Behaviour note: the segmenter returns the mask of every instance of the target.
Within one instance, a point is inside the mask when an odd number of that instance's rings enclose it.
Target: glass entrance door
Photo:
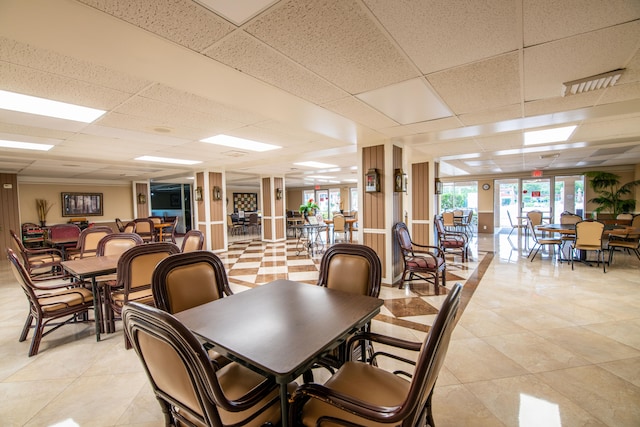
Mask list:
[[[543,220],[548,221],[553,218],[551,186],[551,179],[547,178],[535,178],[531,179],[522,179],[522,216],[526,216],[528,212],[535,210],[541,211],[543,214]]]
[[[561,176],[555,177],[554,213],[554,223],[559,223],[561,213],[567,211],[576,214],[584,218],[584,175],[575,175],[573,176]]]
[[[494,211],[499,213],[497,227],[508,229],[510,230],[512,226],[518,223],[517,217],[520,215],[519,206],[519,179],[513,179],[495,180],[496,204]]]

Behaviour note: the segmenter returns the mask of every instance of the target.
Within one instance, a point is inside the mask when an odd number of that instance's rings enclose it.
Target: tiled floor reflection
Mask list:
[[[437,384],[433,402],[437,426],[640,426],[640,262],[633,256],[619,253],[605,275],[601,269],[580,264],[572,271],[570,265],[557,263],[545,252],[530,263],[514,235],[509,242],[504,235],[475,237],[471,261],[462,264],[459,257],[450,257],[446,284],[465,283],[462,313]],[[90,325],[68,325],[44,338],[39,356],[27,358],[28,342],[18,343],[17,339],[27,312],[26,300],[4,260],[0,262],[0,394],[0,426],[162,426],[164,421],[134,352],[124,350],[121,328],[97,344]],[[226,253],[219,254],[228,271],[230,286],[237,293],[281,277],[314,284],[321,255],[311,258],[297,252],[293,241],[269,244],[239,236]],[[410,286],[382,286],[381,297],[386,300],[380,315],[373,322],[373,331],[412,340],[423,340],[448,289],[416,281]]]

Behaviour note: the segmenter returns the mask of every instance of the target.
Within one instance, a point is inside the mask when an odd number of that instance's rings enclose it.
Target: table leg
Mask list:
[[[281,427],[288,427],[288,417],[289,407],[288,402],[287,383],[280,383],[280,395],[281,417]]]
[[[94,315],[95,329],[96,337],[96,341],[100,342],[100,336],[102,328],[103,328],[101,308],[102,300],[100,297],[100,295],[96,277],[94,276],[92,279],[92,291],[93,295]]]

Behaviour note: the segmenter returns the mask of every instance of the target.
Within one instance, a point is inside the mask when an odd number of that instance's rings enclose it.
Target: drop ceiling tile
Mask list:
[[[522,117],[522,108],[520,104],[516,104],[472,113],[462,114],[459,117],[460,121],[465,125],[469,126],[493,122],[508,120]]]
[[[66,77],[69,79],[81,81],[92,86],[97,85],[128,93],[135,93],[151,83],[151,81],[135,77],[131,75],[107,68],[100,65],[48,50],[0,37],[0,60],[31,69]]]
[[[243,31],[237,31],[205,52],[206,55],[238,70],[293,94],[317,104],[321,104],[347,96],[348,94],[305,68],[300,66],[272,48],[260,42]]]
[[[230,21],[239,26],[251,18],[278,1],[279,0],[244,0],[240,2],[225,0],[194,0]]]
[[[154,129],[161,127],[166,127],[171,129],[171,136],[189,140],[199,140],[210,136],[214,129],[212,128],[210,132],[200,129],[189,128],[174,122],[166,122],[158,120],[154,118],[140,117],[116,113],[108,113],[95,123],[104,127],[109,127],[137,132],[153,134],[155,133]]]
[[[385,28],[417,65],[424,74],[430,73],[465,64],[515,50],[519,47],[518,42],[517,10],[515,1],[509,0],[494,0],[486,2],[457,2],[453,4],[436,0],[407,2],[399,2],[384,0],[364,0],[365,3]]]
[[[557,96],[552,98],[540,99],[525,102],[524,107],[526,117],[536,116],[581,108],[594,106],[603,94],[603,92],[593,91],[566,97]]]
[[[604,2],[600,0],[573,0],[567,1],[547,0],[523,1],[524,40],[525,46],[535,45],[576,35],[631,21],[640,18],[640,2],[632,0],[613,0]],[[568,15],[572,19],[567,19]]]
[[[527,48],[524,51],[524,64],[525,100],[534,100],[560,96],[562,83],[599,74],[624,67],[629,58],[633,56],[637,49],[637,42],[640,37],[640,20],[629,23]]]
[[[623,85],[627,83],[640,81],[640,49],[638,49],[635,54],[625,66],[625,71],[621,76],[616,84],[619,85]]]
[[[350,118],[355,121],[373,129],[379,129],[385,127],[396,126],[397,123],[379,111],[371,107],[357,98],[349,96],[341,99],[326,103],[322,106],[332,111]]]
[[[451,112],[425,83],[422,78],[405,81],[357,95],[358,98],[397,122],[401,124],[408,124],[426,121],[451,116]]]
[[[616,102],[620,102],[640,98],[640,82],[634,82],[626,84],[617,84],[614,86],[606,89],[601,98],[599,99],[598,104],[606,104]]]
[[[176,89],[162,84],[156,84],[143,91],[140,95],[144,97],[167,103],[176,105],[193,110],[210,114],[233,120],[245,124],[251,124],[261,122],[267,120],[265,117],[259,114],[244,110],[240,110],[194,94]]]
[[[101,0],[78,0],[81,2],[181,45],[197,51],[201,51],[234,30],[234,26],[202,6],[190,0],[163,0],[151,2],[144,0],[114,0],[106,2]]]
[[[512,132],[505,134],[501,134],[488,137],[478,138],[474,138],[475,141],[484,151],[491,152],[502,150],[508,150],[516,148],[523,148],[523,137],[522,132]]]
[[[515,104],[520,101],[519,64],[517,52],[492,58],[471,64],[428,75],[427,78],[431,85],[444,101],[456,114],[460,114],[501,107]]]
[[[424,135],[430,132],[436,132],[442,130],[461,127],[459,120],[455,117],[448,117],[440,119],[432,120],[423,122],[381,129],[379,131],[390,137],[402,137],[401,140],[407,142],[417,142],[419,143],[431,138],[431,135]]]
[[[47,128],[42,128],[33,126],[23,125],[7,122],[4,121],[0,112],[0,133],[6,133],[20,135],[40,137],[40,138],[65,139],[75,134],[75,132],[71,132]]]
[[[355,94],[382,87],[418,76],[418,72],[379,28],[366,11],[361,8],[360,3],[354,0],[321,0],[312,2],[284,1],[255,19],[244,27],[246,31],[298,63],[350,93]]]
[[[571,139],[575,141],[596,141],[604,139],[609,139],[633,136],[640,134],[640,117],[635,116],[613,120],[606,120],[586,122],[580,125],[574,132]]]
[[[187,127],[195,129],[201,129],[206,133],[222,132],[226,130],[236,128],[244,125],[243,123],[223,118],[214,114],[205,113],[186,108],[181,105],[177,105],[154,100],[140,96],[136,96],[112,111],[116,113],[146,118],[157,121],[158,126],[165,126],[170,128]]]
[[[23,94],[99,109],[108,110],[125,101],[131,94],[116,90],[55,74],[5,62],[0,62],[0,89]]]

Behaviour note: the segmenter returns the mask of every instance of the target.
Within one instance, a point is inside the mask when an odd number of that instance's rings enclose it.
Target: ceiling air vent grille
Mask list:
[[[585,78],[563,83],[562,92],[563,97],[587,92],[595,90],[602,89],[613,86],[618,80],[624,71],[624,69],[620,69]]]

